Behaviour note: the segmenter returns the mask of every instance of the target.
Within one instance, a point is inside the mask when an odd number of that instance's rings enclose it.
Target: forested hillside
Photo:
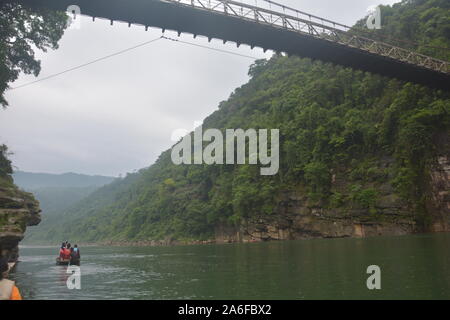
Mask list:
[[[280,172],[274,176],[260,176],[259,166],[241,165],[175,165],[171,163],[170,150],[163,153],[154,165],[104,187],[65,213],[65,220],[48,233],[47,241],[57,241],[67,238],[86,241],[145,241],[167,239],[185,240],[221,238],[232,240],[290,239],[295,238],[356,236],[449,230],[447,167],[449,154],[450,94],[416,85],[298,57],[275,56],[271,59],[256,61],[249,70],[250,81],[233,92],[227,101],[220,103],[219,109],[204,120],[204,128],[280,129]],[[384,28],[375,34],[383,40],[403,39],[417,50],[444,59],[450,60],[450,43],[450,2],[446,0],[413,0],[382,8]]]

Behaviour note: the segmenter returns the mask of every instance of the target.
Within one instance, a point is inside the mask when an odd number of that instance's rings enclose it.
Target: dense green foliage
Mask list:
[[[5,91],[9,88],[9,83],[15,81],[21,73],[38,75],[40,71],[40,61],[35,59],[35,48],[45,52],[48,48],[55,49],[58,47],[58,42],[67,26],[67,15],[63,12],[56,12],[48,10],[39,10],[29,9],[16,4],[6,3],[0,3],[0,105],[6,107],[8,104],[4,96]]]
[[[10,176],[12,173],[12,169],[11,162],[8,158],[8,149],[6,145],[0,145],[0,186],[5,186],[9,185],[12,181],[12,180]]]
[[[308,205],[336,209],[338,213],[351,208],[360,208],[377,215],[376,204],[381,186],[391,184],[409,205],[420,225],[425,229],[427,221],[423,203],[426,192],[427,170],[439,151],[439,137],[448,137],[450,125],[450,102],[448,92],[439,92],[420,86],[328,64],[295,57],[274,56],[270,61],[258,60],[250,69],[251,80],[231,94],[230,98],[219,105],[219,109],[204,121],[204,128],[255,128],[280,128],[280,170],[277,176],[260,176],[258,166],[242,165],[208,166],[204,165],[176,166],[172,164],[169,151],[164,152],[153,166],[104,187],[65,213],[66,220],[48,234],[47,240],[59,240],[67,238],[86,241],[160,239],[171,237],[179,239],[203,239],[211,237],[218,223],[237,223],[251,216],[276,214],[276,210],[281,195],[292,190],[308,195]],[[429,44],[450,47],[448,1],[430,0],[426,1],[405,1],[392,7],[383,7],[386,14],[384,33],[409,41],[418,41],[421,45],[420,50],[440,55],[441,49],[434,49],[424,46]],[[335,180],[345,182],[336,185]]]

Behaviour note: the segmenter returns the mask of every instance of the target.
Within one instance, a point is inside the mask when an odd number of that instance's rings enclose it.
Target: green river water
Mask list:
[[[398,237],[382,237],[362,239],[325,239],[243,244],[162,247],[81,247],[82,260],[81,271],[81,290],[69,290],[66,285],[67,267],[54,265],[58,247],[20,247],[20,261],[12,277],[16,281],[25,299],[450,299],[450,234],[428,234]],[[366,272],[369,265],[378,265],[381,269],[381,290],[367,290],[366,281],[369,276]]]

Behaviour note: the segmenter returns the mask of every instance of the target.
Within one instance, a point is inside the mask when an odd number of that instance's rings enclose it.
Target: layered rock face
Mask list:
[[[417,231],[416,223],[410,210],[395,195],[385,195],[379,202],[374,213],[366,209],[329,209],[317,207],[308,207],[306,197],[291,192],[280,203],[276,214],[253,219],[245,221],[240,227],[220,226],[216,229],[216,242],[244,242],[278,240],[291,240],[315,238],[367,237],[381,235],[403,235],[413,233]]]
[[[330,209],[323,207],[311,205],[307,196],[302,192],[287,192],[279,202],[275,212],[271,215],[264,215],[244,221],[240,226],[220,225],[215,229],[216,241],[220,243],[239,242],[251,242],[275,240],[292,240],[312,238],[367,237],[381,235],[403,235],[421,232],[450,232],[450,156],[442,155],[437,158],[429,173],[429,190],[426,203],[426,214],[429,221],[429,227],[418,226],[416,217],[412,208],[395,193],[392,184],[386,183],[376,186],[379,195],[374,208],[340,208]],[[333,181],[341,189],[345,189],[345,181]]]
[[[19,190],[12,184],[7,184],[3,183],[0,187],[0,255],[8,257],[10,261],[16,261],[18,257],[18,244],[23,239],[27,226],[32,226],[36,225],[41,221],[40,210],[38,201],[34,199],[33,195]]]
[[[431,179],[430,188],[431,194],[427,204],[427,209],[433,213],[431,231],[438,232],[446,232],[450,231],[450,157],[445,155],[439,157],[431,173]]]

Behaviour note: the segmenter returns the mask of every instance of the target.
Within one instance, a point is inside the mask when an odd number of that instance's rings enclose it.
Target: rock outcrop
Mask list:
[[[434,166],[430,174],[431,178],[430,185],[430,196],[427,202],[427,210],[433,213],[432,220],[431,231],[438,232],[446,232],[450,231],[450,156],[440,156],[437,160],[437,162]]]
[[[238,227],[226,226],[219,226],[216,230],[216,242],[247,242],[277,240],[292,240],[314,238],[364,237],[382,235],[404,235],[418,231],[412,214],[407,208],[397,197],[390,195],[382,197],[377,205],[375,213],[365,209],[329,209],[317,207],[308,207],[306,199],[296,194],[290,194],[279,204],[276,214],[247,220]]]
[[[274,240],[292,240],[314,238],[367,237],[381,235],[402,235],[420,232],[450,232],[450,157],[446,154],[437,158],[429,173],[429,190],[426,203],[426,214],[430,224],[425,228],[417,224],[417,219],[411,207],[396,194],[392,185],[386,182],[375,187],[379,194],[375,205],[372,209],[354,207],[338,208],[331,209],[310,204],[308,197],[302,192],[288,192],[279,201],[277,207],[272,215],[263,215],[246,220],[238,226],[224,225],[217,226],[215,232],[216,242],[220,243],[243,242],[254,242]],[[345,189],[345,181],[333,178],[333,183],[343,190]],[[388,167],[392,161],[388,160],[383,166]]]
[[[35,200],[32,194],[21,191],[11,183],[0,184],[0,255],[8,257],[10,261],[16,261],[18,257],[18,244],[23,239],[27,226],[33,226],[38,224],[41,220],[39,204],[37,200]]]

